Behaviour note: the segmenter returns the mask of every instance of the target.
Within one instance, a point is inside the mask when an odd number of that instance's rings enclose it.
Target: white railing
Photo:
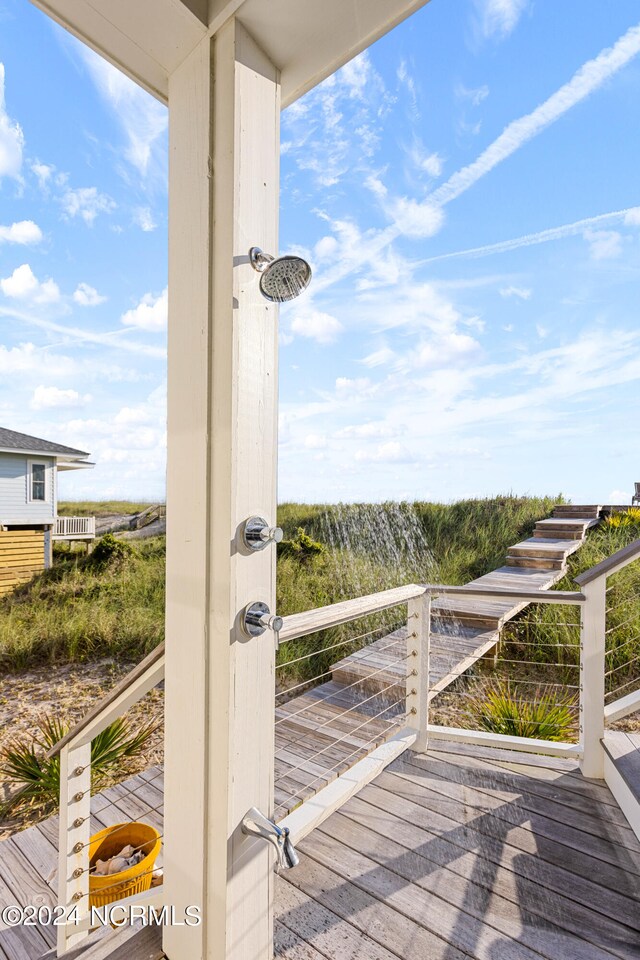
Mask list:
[[[398,678],[394,692],[399,698],[390,734],[369,751],[356,752],[336,769],[334,779],[316,791],[306,791],[299,805],[279,822],[289,828],[294,842],[308,833],[408,747],[424,751],[431,740],[445,739],[549,755],[572,756],[579,760],[585,776],[605,777],[602,741],[606,716],[614,720],[639,708],[640,690],[622,696],[605,707],[608,578],[640,558],[640,540],[576,579],[581,591],[487,589],[474,586],[410,585],[286,617],[280,632],[280,643],[301,639],[407,603],[406,669]],[[483,730],[439,726],[429,722],[430,701],[441,692],[429,690],[429,663],[434,599],[455,597],[576,606],[580,609],[579,672],[579,732],[576,743],[557,743],[542,739],[507,736]],[[90,763],[92,739],[161,681],[164,675],[164,645],[158,647],[50,751],[60,755],[61,787],[59,870],[59,903],[69,909],[76,908],[77,920],[57,929],[59,956],[86,937],[91,927],[89,905]],[[160,907],[164,902],[162,886],[122,901],[122,905],[144,904]],[[319,757],[303,756],[296,770],[317,769]],[[300,657],[312,657],[333,648],[311,644]],[[335,647],[364,639],[369,635],[356,630],[356,637],[336,642]],[[370,680],[379,668],[375,665],[365,680]],[[313,736],[313,720],[305,725]],[[369,696],[363,691],[362,702]]]
[[[53,533],[53,539],[91,539],[95,538],[95,517],[56,517],[55,526]]]
[[[57,952],[59,957],[85,939],[92,928],[89,886],[89,844],[91,832],[91,745],[93,739],[159,683],[164,675],[164,646],[160,645],[132,671],[101,701],[49,752],[49,756],[60,755],[60,800],[58,874],[58,904],[64,908],[67,921],[57,926]],[[163,905],[163,887],[157,887],[120,901],[128,909],[135,904],[158,907]]]

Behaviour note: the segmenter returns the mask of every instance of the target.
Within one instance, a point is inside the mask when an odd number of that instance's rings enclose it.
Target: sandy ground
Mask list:
[[[71,725],[80,720],[92,706],[126,674],[132,665],[119,665],[108,659],[97,662],[43,667],[0,678],[0,749],[18,736],[30,740],[37,732],[37,719],[46,715],[53,716]],[[143,752],[115,771],[111,782],[116,782],[163,760],[163,693],[161,689],[155,689],[129,711],[127,717],[136,722],[146,722],[152,719],[161,725],[148,741]],[[41,819],[42,812],[32,808],[0,822],[0,839]],[[0,799],[4,801],[16,786],[7,783],[0,773]]]

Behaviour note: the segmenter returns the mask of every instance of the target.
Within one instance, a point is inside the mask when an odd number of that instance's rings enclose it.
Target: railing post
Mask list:
[[[586,598],[581,612],[580,673],[580,721],[583,755],[580,768],[585,777],[604,778],[604,756],[601,742],[604,734],[605,654],[606,604],[606,574],[583,586],[583,592]]]
[[[68,950],[78,944],[87,937],[88,931],[75,932],[74,920],[69,921],[69,915],[73,911],[77,922],[89,912],[89,853],[88,846],[90,834],[91,743],[74,748],[71,744],[65,746],[60,753],[60,804],[59,827],[58,890],[59,904],[64,907],[67,924],[61,923],[57,928],[57,955],[61,956]]]
[[[418,732],[413,748],[419,752],[426,752],[428,744],[428,712],[431,594],[426,590],[422,595],[410,601],[408,605],[408,627],[407,650],[408,655],[407,686],[407,705],[410,716],[410,725]]]

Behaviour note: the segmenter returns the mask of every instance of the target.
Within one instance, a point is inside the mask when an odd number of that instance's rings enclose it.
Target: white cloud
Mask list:
[[[24,134],[19,124],[7,115],[5,103],[5,71],[4,64],[0,63],[0,178],[7,176],[20,180],[22,164],[22,155],[24,143]]]
[[[355,378],[337,377],[335,384],[335,392],[337,397],[342,401],[350,399],[362,399],[375,393],[379,387],[368,378]]]
[[[107,297],[99,294],[95,288],[81,281],[73,294],[73,300],[78,304],[82,306],[96,306],[107,301]]]
[[[15,222],[10,226],[6,226],[0,225],[0,243],[6,242],[24,245],[39,243],[43,237],[42,232],[36,223],[30,220]]]
[[[104,59],[87,47],[79,44],[78,49],[98,90],[110,106],[124,130],[128,143],[124,153],[126,160],[144,177],[148,176],[154,157],[154,151],[158,150],[159,142],[167,130],[168,122],[168,109]]]
[[[336,341],[343,330],[343,326],[338,319],[329,314],[316,310],[296,315],[291,323],[291,330],[294,334],[311,339],[322,345],[329,345]]]
[[[532,112],[510,123],[499,137],[473,162],[456,173],[430,196],[435,204],[446,204],[461,195],[485,175],[574,106],[600,87],[640,52],[640,25],[632,27],[610,48],[604,49],[598,56],[584,64],[571,79]],[[489,5],[497,8],[514,6],[513,2],[507,3],[497,1]]]
[[[138,207],[134,212],[134,222],[145,232],[151,232],[157,228],[157,224],[154,219],[150,207]]]
[[[519,287],[511,285],[500,289],[499,293],[504,298],[516,297],[523,300],[529,300],[532,294],[532,290],[529,288]]]
[[[336,435],[338,438],[347,437],[352,437],[370,439],[390,437],[396,436],[399,432],[404,432],[404,430],[381,421],[379,422],[367,422],[362,424],[350,425],[340,430]]]
[[[461,100],[469,100],[473,106],[478,106],[489,94],[489,88],[486,84],[476,88],[467,88],[463,83],[457,83],[454,89],[454,93],[457,98]]]
[[[75,189],[67,188],[61,198],[62,207],[66,215],[70,218],[81,217],[88,226],[92,226],[99,213],[111,213],[118,205],[108,196],[99,192],[96,187],[86,187]]]
[[[405,197],[400,197],[391,202],[387,209],[393,220],[395,226],[400,233],[406,236],[416,238],[426,238],[434,235],[441,228],[444,218],[442,209],[429,200],[421,202]]]
[[[307,449],[323,449],[327,447],[327,436],[320,434],[309,434],[305,436],[304,445]]]
[[[159,332],[166,329],[168,313],[168,289],[166,288],[157,298],[150,292],[144,295],[138,305],[122,315],[121,321],[124,325],[138,328],[150,332]]]
[[[595,260],[616,259],[622,252],[622,237],[620,233],[616,231],[604,231],[584,230],[584,239],[589,243],[591,259]]]
[[[431,177],[437,178],[441,175],[443,167],[443,159],[438,152],[427,150],[419,139],[416,138],[408,152],[410,160],[417,169],[427,173]]]
[[[398,441],[390,441],[376,447],[373,451],[360,450],[355,453],[355,460],[362,462],[393,463],[407,463],[414,462],[416,456]]]
[[[526,7],[528,0],[476,0],[476,6],[480,20],[480,27],[485,37],[497,36],[503,38],[509,35],[513,30]]]
[[[619,489],[615,489],[609,493],[607,500],[608,503],[614,505],[626,505],[630,504],[631,498],[631,494],[627,491]]]
[[[65,325],[42,317],[40,312],[29,313],[24,310],[0,306],[0,317],[6,317],[18,322],[28,324],[51,333],[55,333],[78,343],[94,343],[112,349],[160,359],[166,359],[166,352],[164,348],[130,340],[124,330],[110,331],[103,333],[98,333],[93,330]],[[131,380],[130,372],[125,372],[125,376],[116,376],[116,380],[120,379]],[[109,375],[109,368],[106,369],[105,376]]]
[[[5,296],[18,299],[29,300],[41,304],[52,303],[60,300],[60,291],[58,286],[52,279],[48,279],[41,283],[35,276],[29,264],[24,264],[19,267],[8,277],[0,280],[0,287]]]
[[[388,347],[383,347],[362,358],[361,363],[366,366],[372,368],[389,363],[396,359],[396,355],[395,351]]]
[[[286,151],[300,171],[309,171],[316,184],[322,187],[330,187],[339,183],[345,175],[356,169],[362,169],[364,161],[373,156],[379,146],[382,130],[381,119],[392,103],[381,78],[372,65],[369,53],[365,51],[312,90],[301,100],[288,107],[283,116],[283,136],[287,145]]]
[[[598,215],[560,226],[500,242],[440,255],[424,259],[420,263],[424,265],[438,261],[462,257],[479,257],[506,252],[520,248],[583,234],[585,230],[591,227],[617,221],[622,221],[626,224],[633,225],[636,221],[640,226],[640,208],[635,207]]]
[[[91,401],[92,397],[88,394],[81,396],[75,389],[63,389],[53,386],[48,387],[40,384],[34,391],[30,404],[31,408],[35,410],[48,409],[74,408],[79,407]]]
[[[338,246],[338,240],[333,236],[324,236],[316,244],[314,248],[314,258],[316,261],[323,260],[329,260],[334,256]]]
[[[31,163],[31,169],[38,181],[38,184],[41,190],[46,190],[53,174],[55,170],[55,166],[37,162]]]
[[[537,335],[541,339],[545,339],[549,333],[549,329],[543,325],[538,322],[535,327]]]
[[[427,340],[423,340],[416,345],[408,352],[405,363],[414,368],[442,368],[447,367],[476,354],[479,348],[478,342],[472,337],[466,334],[458,333],[449,333]]]
[[[0,374],[5,375],[18,374],[22,375],[34,372],[41,374],[45,368],[50,376],[67,376],[75,370],[75,365],[72,359],[63,355],[58,355],[44,348],[36,347],[31,341],[11,348],[6,347],[0,343]]]

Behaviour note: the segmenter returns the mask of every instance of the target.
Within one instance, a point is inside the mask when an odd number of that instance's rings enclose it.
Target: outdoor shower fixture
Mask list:
[[[312,273],[310,265],[302,258],[294,255],[286,255],[275,258],[269,254],[265,254],[259,247],[255,246],[249,249],[249,257],[251,265],[260,275],[260,290],[264,297],[272,302],[286,302],[295,298],[304,291],[311,281]]]
[[[271,629],[275,633],[277,649],[279,642],[279,633],[283,625],[283,618],[275,614],[271,614],[269,607],[266,603],[259,601],[255,601],[247,605],[243,613],[241,622],[243,630],[247,636],[253,638],[261,636],[267,629]]]
[[[279,526],[270,527],[267,520],[259,516],[252,516],[246,520],[243,529],[243,539],[245,546],[252,550],[257,551],[264,549],[268,543],[279,544],[283,538],[283,531]]]
[[[259,837],[266,840],[272,844],[276,850],[277,856],[277,872],[283,869],[290,869],[298,865],[299,859],[290,836],[289,828],[281,828],[265,816],[253,806],[243,818],[241,826],[242,832],[247,835]]]

